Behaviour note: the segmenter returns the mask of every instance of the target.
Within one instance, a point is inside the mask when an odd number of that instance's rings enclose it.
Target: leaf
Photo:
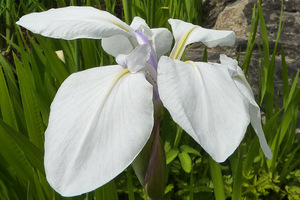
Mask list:
[[[184,152],[196,155],[197,156],[201,156],[201,154],[195,149],[191,147],[186,145],[182,145],[181,147],[180,145],[180,151],[183,152]]]
[[[33,182],[32,172],[32,168],[31,165],[28,160],[24,154],[24,153],[11,137],[7,131],[4,124],[5,124],[1,119],[0,121],[0,139],[1,137],[0,144],[0,153],[7,162],[11,168],[13,168],[18,178],[23,184],[27,184],[28,181]]]
[[[186,173],[190,173],[192,168],[192,162],[190,156],[189,157],[188,153],[184,152],[182,152],[178,154],[181,165],[183,169]]]
[[[17,83],[17,82],[14,76],[15,71],[13,66],[11,66],[7,60],[6,60],[2,54],[0,54],[0,63],[3,69],[4,73],[4,74],[6,78],[8,89],[12,97],[17,97],[17,99],[18,99],[20,95],[19,94]]]
[[[1,120],[0,121],[0,134],[3,141],[2,143],[5,143],[5,139],[9,140],[7,141],[11,141],[17,146],[30,162],[34,168],[38,169],[44,176],[45,174],[43,164],[43,154],[41,150],[36,147],[33,143],[29,141],[27,137],[20,133],[15,130],[7,124]]]
[[[54,50],[49,44],[51,40],[51,39],[48,38],[46,39],[41,36],[37,35],[35,35],[35,36],[40,44],[45,54],[47,62],[46,61],[46,65],[50,65],[48,66],[51,67],[51,71],[53,72],[54,77],[58,80],[59,84],[59,85],[67,78],[69,74],[65,68],[65,64],[59,59]]]
[[[14,53],[14,60],[16,65],[20,88],[24,113],[28,132],[29,138],[38,148],[43,149],[44,134],[44,130],[43,123],[41,118],[39,106],[34,92],[35,92],[35,88],[32,75],[29,71],[28,68],[26,69],[22,66],[18,58],[17,58]]]
[[[95,191],[95,200],[118,200],[118,198],[115,184],[114,180],[113,180],[109,182],[105,185],[96,190]]]
[[[221,168],[219,163],[215,162],[210,156],[209,158],[209,162],[211,174],[212,179],[214,186],[213,185],[215,195],[215,199],[218,200],[222,200],[226,199],[224,190],[224,186],[222,174]]]
[[[287,101],[289,92],[289,87],[288,76],[288,72],[286,63],[285,54],[282,46],[281,50],[281,54],[282,68],[282,72],[283,88],[283,95],[284,105],[287,105]]]
[[[173,161],[177,156],[179,152],[178,148],[174,148],[170,149],[167,153],[166,151],[166,163],[167,165]]]
[[[17,130],[18,130],[18,128],[14,111],[10,96],[8,90],[4,75],[1,68],[0,69],[0,106],[2,114],[2,117],[4,121],[13,127]]]

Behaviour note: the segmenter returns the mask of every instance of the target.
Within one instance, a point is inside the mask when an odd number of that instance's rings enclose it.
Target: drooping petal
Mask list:
[[[186,45],[191,44],[196,42],[200,42],[204,43],[207,47],[214,47],[218,45],[225,46],[230,46],[234,44],[235,42],[235,33],[232,31],[215,30],[202,28],[203,27],[198,26],[179,20],[173,19],[169,19],[168,22],[170,23],[175,40],[175,44],[172,51],[170,55],[171,58],[176,59],[180,59],[183,52],[186,46]]]
[[[265,137],[264,134],[261,123],[261,116],[260,109],[256,102],[251,88],[246,80],[245,76],[242,70],[238,65],[237,61],[233,59],[229,58],[225,55],[220,55],[220,59],[222,67],[223,66],[225,66],[231,71],[232,77],[237,87],[250,103],[249,111],[251,123],[259,139],[260,145],[264,153],[268,159],[272,159],[272,153],[270,147],[269,147]]]
[[[69,7],[59,8],[55,9],[51,9],[47,11],[38,13],[32,13],[21,17],[17,24],[33,32],[34,33],[49,37],[69,40],[81,38],[85,38],[100,39],[108,37],[119,34],[125,35],[127,37],[133,36],[134,32],[131,27],[113,15],[105,11],[100,10],[92,7],[77,6],[71,6]]]
[[[129,55],[126,55],[122,54],[117,56],[116,61],[119,65],[126,67],[130,70],[131,73],[135,73],[142,69],[146,67],[146,64],[150,57],[151,47],[145,44],[144,45],[140,45],[133,50]]]
[[[175,122],[177,123],[207,151],[213,159],[219,162],[223,162],[227,157],[231,155],[238,146],[243,138],[250,120],[248,112],[249,104],[247,100],[240,92],[236,86],[226,68],[220,66],[216,66],[206,63],[196,63],[190,62],[189,64],[163,56],[160,60],[158,65],[158,89],[163,105],[167,108]]]
[[[153,120],[152,85],[147,81],[142,73],[130,74],[128,70],[121,66],[109,66],[105,67],[95,68],[73,74],[67,78],[58,91],[56,96],[51,106],[51,110],[48,127],[45,134],[45,168],[48,181],[53,188],[64,196],[73,196],[88,192],[97,188],[108,182],[120,173],[131,163],[141,150],[149,138],[154,124]]]
[[[173,41],[173,37],[171,33],[168,29],[164,28],[153,28],[155,29],[151,29],[155,43],[156,54],[158,59],[163,55],[167,53],[171,48]]]

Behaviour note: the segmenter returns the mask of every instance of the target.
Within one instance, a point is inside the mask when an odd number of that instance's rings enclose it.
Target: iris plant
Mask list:
[[[91,191],[103,185],[115,177],[131,164],[142,150],[159,123],[159,114],[163,105],[170,113],[173,119],[177,123],[218,162],[222,162],[235,151],[242,139],[250,122],[258,136],[262,149],[267,157],[271,158],[272,154],[264,136],[261,125],[260,110],[254,99],[251,89],[242,71],[238,66],[237,61],[222,55],[220,57],[221,64],[188,61],[184,62],[180,60],[183,52],[188,44],[200,41],[210,48],[219,45],[233,45],[235,41],[235,34],[231,31],[208,30],[179,20],[170,19],[173,35],[165,28],[150,29],[142,18],[135,17],[130,26],[109,13],[90,7],[66,7],[39,13],[33,13],[22,17],[17,23],[33,32],[44,36],[69,40],[83,38],[102,39],[102,46],[105,51],[116,58],[116,65],[93,68],[70,75],[60,87],[52,103],[48,126],[45,135],[45,168],[48,181],[54,189],[64,196],[74,196]],[[174,35],[175,41],[174,46],[169,56],[164,56],[171,48]]]

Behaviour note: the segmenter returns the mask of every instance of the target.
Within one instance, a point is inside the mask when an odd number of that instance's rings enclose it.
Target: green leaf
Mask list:
[[[33,182],[32,172],[32,168],[31,165],[26,157],[24,153],[9,134],[6,129],[3,125],[6,124],[2,121],[1,120],[0,127],[0,139],[1,137],[0,144],[0,153],[7,162],[11,168],[13,168],[18,178],[23,184],[27,184],[28,181]]]
[[[192,168],[192,162],[190,156],[189,157],[188,153],[184,152],[182,152],[178,154],[181,165],[183,169],[186,173],[190,173]]]
[[[172,162],[177,156],[179,152],[178,148],[172,148],[167,152],[166,153],[166,164],[168,164]]]
[[[95,191],[95,200],[118,200],[118,197],[116,188],[114,180],[112,180],[105,185],[96,190]]]
[[[2,114],[2,117],[4,121],[13,127],[17,130],[18,130],[17,121],[16,123],[16,118],[11,100],[8,90],[4,75],[1,68],[0,69],[0,106]]]
[[[288,97],[286,106],[287,104],[287,107],[290,103],[294,95],[297,88],[298,82],[299,73],[300,71],[298,70],[296,75],[293,81]]]
[[[233,200],[238,200],[242,199],[242,194],[243,176],[243,156],[239,154],[241,152],[236,151],[231,157],[231,164],[233,175],[234,180],[233,184],[232,199]],[[242,146],[241,148],[243,148]]]
[[[34,168],[38,169],[43,175],[45,175],[43,161],[43,152],[39,149],[22,134],[18,132],[1,120],[0,121],[1,138],[5,138],[9,140],[14,142],[14,145],[17,145],[18,147],[30,162]]]
[[[281,54],[282,68],[282,72],[283,88],[283,98],[285,107],[287,105],[287,101],[289,92],[289,87],[288,76],[288,72],[285,58],[285,54],[283,48],[282,46],[281,50]]]
[[[226,199],[225,196],[223,180],[220,164],[216,162],[210,157],[209,158],[209,162],[211,175],[214,186],[215,199],[218,200],[224,200]]]
[[[85,39],[81,40],[81,47],[82,45],[81,51],[83,55],[84,64],[83,64],[85,69],[91,68],[94,67],[98,67],[100,64],[98,52],[97,46],[101,46],[100,45],[97,40],[96,40]]]
[[[38,148],[43,149],[44,135],[44,126],[41,118],[39,106],[37,102],[37,101],[35,93],[35,87],[32,75],[28,68],[26,69],[22,66],[18,58],[14,55],[14,60],[16,65],[19,82],[21,95],[22,99],[23,108],[28,132],[29,138]]]
[[[10,93],[11,97],[18,99],[20,98],[19,90],[18,89],[17,82],[14,75],[15,73],[14,67],[10,65],[8,61],[4,58],[2,54],[0,54],[0,63],[2,66],[7,83],[8,89]]]
[[[193,154],[197,156],[201,156],[201,155],[198,150],[195,149],[189,146],[185,145],[181,145],[180,147],[180,151],[183,152],[190,153],[188,154]]]
[[[51,41],[52,39],[47,38],[45,39],[44,37],[37,35],[34,36],[38,39],[38,40],[45,54],[47,62],[44,64],[48,65],[53,73],[54,77],[58,80],[59,84],[59,85],[69,76],[69,72],[66,70],[65,65],[58,57],[55,52],[55,51],[49,43],[52,44]]]

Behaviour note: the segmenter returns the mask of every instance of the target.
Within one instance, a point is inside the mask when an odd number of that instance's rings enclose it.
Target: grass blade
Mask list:
[[[40,111],[35,94],[34,95],[35,88],[33,79],[27,67],[27,69],[26,69],[22,66],[18,58],[14,55],[14,60],[16,65],[19,82],[22,101],[28,134],[30,139],[39,149],[43,149],[44,133],[44,126],[41,118]]]

